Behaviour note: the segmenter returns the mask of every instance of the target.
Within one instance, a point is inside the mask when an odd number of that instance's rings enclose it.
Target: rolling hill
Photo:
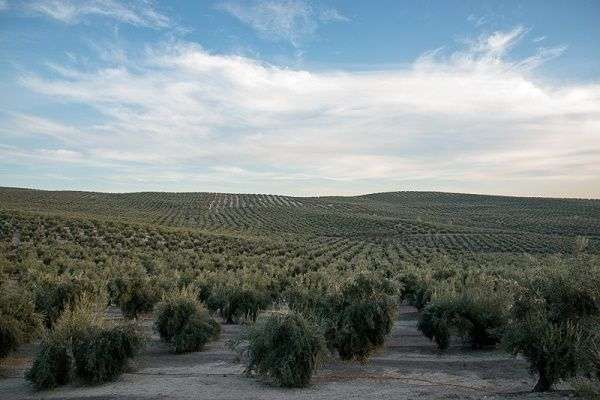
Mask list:
[[[124,226],[122,240],[132,242],[142,229],[161,229],[165,232],[180,232],[223,240],[278,241],[284,239],[288,246],[304,248],[316,257],[327,255],[327,259],[343,258],[349,261],[374,258],[392,260],[412,259],[433,254],[454,255],[484,253],[515,253],[546,254],[571,252],[576,235],[590,238],[587,252],[600,252],[600,200],[531,198],[428,192],[390,192],[358,196],[296,197],[261,194],[185,193],[144,192],[140,193],[105,193],[70,191],[47,191],[13,188],[0,188],[0,231],[4,240],[10,240],[17,231],[25,239],[31,236],[26,232],[39,232],[40,220],[52,220],[48,227],[53,232],[51,225],[70,225],[72,229],[58,229],[58,237],[64,240],[74,235],[92,236],[84,232],[95,224],[104,225],[118,223]]]

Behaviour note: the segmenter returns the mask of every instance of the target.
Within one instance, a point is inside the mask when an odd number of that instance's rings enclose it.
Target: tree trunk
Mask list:
[[[539,378],[536,384],[533,389],[533,392],[544,392],[550,390],[552,383],[548,378],[544,370],[540,371],[539,372]]]

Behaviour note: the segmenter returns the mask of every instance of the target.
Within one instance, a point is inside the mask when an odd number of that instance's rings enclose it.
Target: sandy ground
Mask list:
[[[314,377],[312,386],[305,389],[282,389],[243,375],[243,366],[238,363],[235,356],[226,343],[239,332],[240,326],[223,325],[221,338],[201,352],[181,355],[171,354],[154,333],[144,352],[131,366],[131,371],[123,375],[115,382],[93,387],[74,384],[49,391],[35,392],[23,377],[30,364],[36,346],[25,346],[17,353],[6,359],[0,369],[0,399],[150,399],[331,399],[539,399],[569,398],[568,392],[558,391],[544,395],[529,393],[535,381],[528,373],[526,363],[496,350],[473,351],[456,343],[444,354],[438,354],[433,345],[416,330],[416,312],[411,307],[402,307],[399,319],[384,349],[365,364],[343,362],[334,358],[325,364]],[[145,320],[144,326],[151,334],[151,321]]]

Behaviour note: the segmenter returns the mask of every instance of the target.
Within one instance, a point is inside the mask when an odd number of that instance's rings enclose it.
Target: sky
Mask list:
[[[0,186],[119,192],[146,191],[182,191],[283,194],[304,196],[345,195],[404,190],[419,190],[529,196],[600,198],[600,0],[554,1],[433,1],[185,0],[0,0]]]

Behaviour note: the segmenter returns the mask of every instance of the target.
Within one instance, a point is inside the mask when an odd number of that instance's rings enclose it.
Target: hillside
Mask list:
[[[507,318],[522,293],[538,296],[530,304],[569,309],[573,303],[597,304],[600,244],[600,200],[522,198],[426,192],[395,192],[346,197],[303,197],[210,193],[138,193],[118,194],[0,188],[0,293],[6,293],[3,310],[9,321],[22,321],[24,309],[43,320],[51,335],[74,304],[86,304],[85,296],[95,297],[99,311],[84,309],[83,323],[92,317],[121,328],[133,325],[146,345],[119,378],[98,386],[72,382],[49,391],[35,392],[26,374],[44,361],[44,342],[27,339],[2,360],[0,391],[16,399],[51,398],[153,398],[157,395],[169,398],[316,398],[341,399],[361,394],[364,398],[504,398],[527,399],[536,379],[526,358],[506,353],[498,343],[518,328]],[[256,374],[248,379],[245,356],[232,350],[231,344],[244,340],[249,329],[261,329],[266,317],[292,315],[304,324],[323,321],[313,327],[323,345],[323,365],[311,371],[311,388],[287,390]],[[202,311],[194,318],[208,318],[206,325],[193,326],[195,337],[207,338],[202,326],[211,327],[211,340],[182,354],[160,334],[157,322],[181,314],[166,308],[166,299],[177,299]],[[447,307],[439,317],[446,336],[444,348],[428,330],[428,315],[440,307]],[[265,346],[266,351],[281,348],[299,354],[292,339],[283,346]],[[472,318],[477,329],[463,333],[459,324]],[[86,358],[95,360],[118,350],[103,350]],[[179,340],[193,341],[185,324]],[[564,398],[563,390],[542,398]],[[533,344],[541,332],[534,325]],[[285,337],[288,327],[274,330]],[[73,379],[82,364],[74,363]],[[284,354],[276,360],[294,360]],[[486,340],[485,348],[473,345]],[[557,355],[551,346],[547,354]]]
[[[393,192],[344,197],[296,197],[260,194],[188,193],[165,193],[151,192],[118,194],[68,191],[46,191],[12,188],[0,188],[0,215],[3,239],[10,239],[16,230],[26,232],[32,218],[51,218],[55,221],[86,222],[92,221],[113,222],[167,228],[182,228],[194,234],[227,236],[252,240],[278,240],[284,238],[295,246],[322,247],[323,253],[352,260],[362,257],[394,260],[438,253],[452,255],[467,253],[547,253],[570,252],[577,235],[591,238],[587,251],[597,253],[600,248],[600,200],[527,198],[428,192]],[[136,229],[132,229],[130,238],[134,238]]]

